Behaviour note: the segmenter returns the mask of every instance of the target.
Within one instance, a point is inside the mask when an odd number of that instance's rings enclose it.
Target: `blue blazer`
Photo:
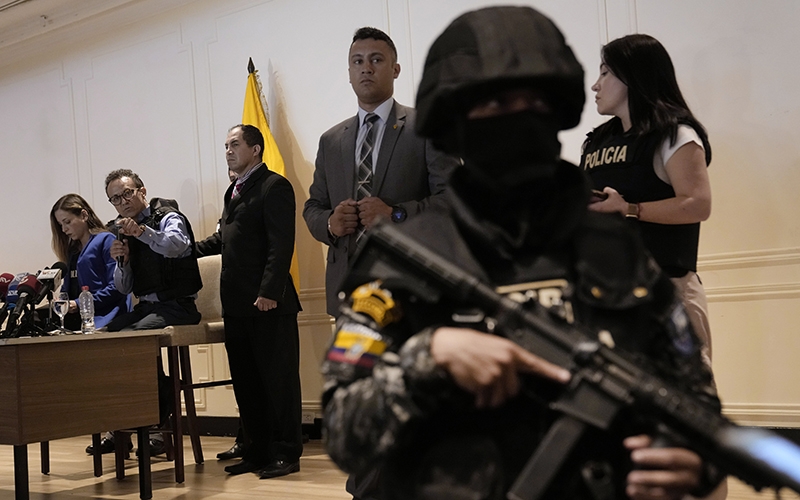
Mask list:
[[[92,236],[87,244],[82,250],[78,257],[76,269],[77,279],[80,286],[88,286],[94,298],[95,318],[95,328],[102,328],[118,314],[128,312],[131,308],[131,300],[129,295],[123,294],[115,288],[113,276],[116,262],[110,255],[110,248],[115,238],[110,232],[104,232]],[[73,272],[71,268],[69,273],[64,279],[62,290],[69,290]]]

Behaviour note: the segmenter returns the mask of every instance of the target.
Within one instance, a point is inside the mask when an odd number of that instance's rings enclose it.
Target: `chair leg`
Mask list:
[[[168,432],[162,432],[162,441],[164,448],[167,461],[174,461],[175,459],[174,447],[171,435],[173,427],[172,419],[170,416],[168,427],[167,426]],[[174,392],[175,380],[174,382],[171,354],[170,352],[171,348],[167,348],[168,371],[164,371],[162,357],[159,353],[158,362],[162,373],[166,374],[173,393],[173,398],[170,404],[174,407],[175,403]],[[158,428],[160,433],[161,432],[164,422],[159,422]],[[151,434],[156,431],[151,429]]]
[[[176,482],[180,483],[184,483],[184,459],[182,437],[181,409],[180,386],[179,363],[179,355],[177,346],[167,346],[168,356],[168,363],[170,375],[173,385],[174,401],[174,405],[172,417],[172,433],[174,441],[175,457],[175,474]]]
[[[101,439],[101,433],[96,433],[92,435],[92,439],[93,453],[92,453],[94,473],[95,477],[100,477],[103,473],[102,462]]]
[[[186,408],[188,432],[190,436],[195,462],[201,465],[204,461],[199,435],[193,389],[191,385],[193,381],[192,376],[189,346],[180,346],[179,350],[183,393]]]

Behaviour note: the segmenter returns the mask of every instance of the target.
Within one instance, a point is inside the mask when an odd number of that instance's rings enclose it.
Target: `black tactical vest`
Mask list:
[[[607,186],[614,188],[630,203],[636,203],[654,201],[676,197],[672,187],[657,176],[653,167],[653,158],[660,141],[643,139],[636,139],[626,135],[610,136],[601,142],[589,140],[581,159],[581,166],[588,174],[595,188],[601,190]],[[673,277],[683,276],[689,271],[696,271],[700,223],[676,225],[661,224],[637,221],[645,246],[653,255],[656,261],[667,274]]]
[[[170,212],[175,212],[183,219],[189,234],[192,253],[186,257],[176,258],[167,258],[151,250],[148,245],[135,238],[128,238],[130,253],[129,259],[133,270],[133,293],[138,297],[157,292],[158,301],[164,301],[189,296],[198,292],[202,287],[202,283],[195,248],[195,241],[191,226],[187,218],[180,212],[176,201],[167,199],[153,198],[150,203],[151,214],[141,223],[158,231],[161,220]]]

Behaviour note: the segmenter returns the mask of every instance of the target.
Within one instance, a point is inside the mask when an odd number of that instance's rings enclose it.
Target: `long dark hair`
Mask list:
[[[60,210],[71,213],[76,216],[80,216],[82,211],[86,211],[88,215],[87,222],[90,234],[97,234],[106,231],[105,227],[86,200],[77,194],[68,194],[61,197],[54,205],[50,213],[50,220],[52,236],[52,249],[60,261],[64,262],[68,262],[70,253],[77,252],[80,243],[72,240],[62,231],[61,226],[55,215],[55,211]]]
[[[702,141],[705,152],[706,164],[711,163],[711,149],[705,129],[691,112],[682,94],[676,79],[674,67],[669,54],[660,42],[651,36],[643,34],[633,34],[612,41],[603,47],[601,54],[603,64],[628,87],[628,102],[631,124],[630,133],[637,137],[651,137],[660,142],[668,138],[674,145],[679,124],[689,125],[695,130]],[[608,136],[622,133],[622,124],[620,119],[615,117],[596,128],[590,140],[601,140]]]

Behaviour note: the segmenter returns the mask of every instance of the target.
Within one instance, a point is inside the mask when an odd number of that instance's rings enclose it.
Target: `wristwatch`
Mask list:
[[[639,205],[638,203],[628,203],[628,207],[626,215],[625,213],[626,218],[640,219],[639,218],[639,214],[640,210]]]
[[[397,205],[393,206],[392,205],[391,220],[395,223],[399,223],[405,221],[407,217],[407,212],[402,206]]]

